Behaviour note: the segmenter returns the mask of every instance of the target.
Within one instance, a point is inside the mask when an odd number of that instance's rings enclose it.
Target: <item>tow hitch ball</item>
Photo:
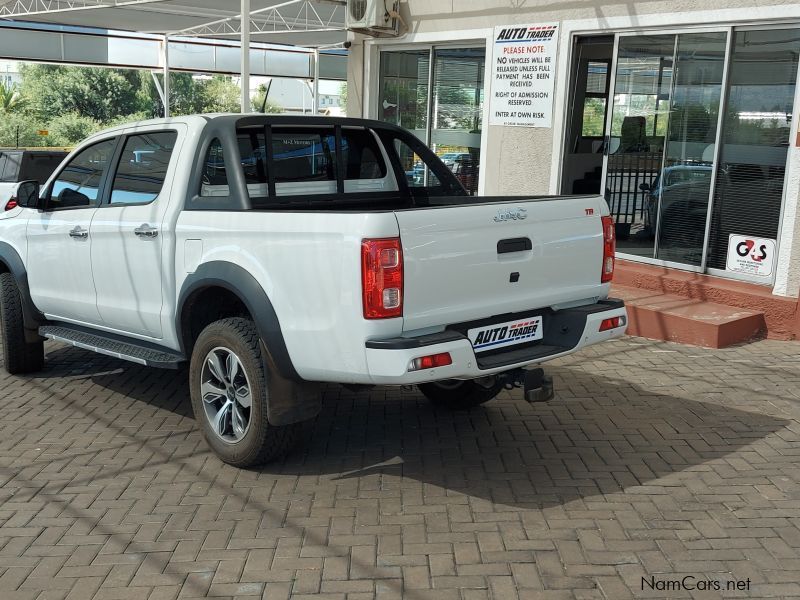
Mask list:
[[[544,370],[540,368],[525,370],[527,369],[517,369],[496,376],[504,382],[505,389],[523,388],[524,393],[524,397],[527,402],[531,403],[548,401],[554,399],[554,389],[552,377],[545,375]]]

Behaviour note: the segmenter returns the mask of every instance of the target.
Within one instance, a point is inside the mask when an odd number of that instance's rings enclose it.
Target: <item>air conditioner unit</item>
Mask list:
[[[346,13],[346,26],[348,30],[377,37],[399,35],[399,20],[396,16],[399,10],[399,0],[347,0]]]

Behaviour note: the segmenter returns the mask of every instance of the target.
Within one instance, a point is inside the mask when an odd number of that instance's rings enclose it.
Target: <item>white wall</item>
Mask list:
[[[708,0],[701,5],[694,0],[624,2],[589,0],[579,3],[535,3],[529,0],[408,0],[402,11],[410,30],[398,40],[376,40],[352,35],[348,71],[348,116],[374,116],[372,105],[377,84],[377,57],[379,47],[437,43],[454,43],[458,40],[483,41],[487,46],[487,59],[491,52],[491,37],[493,26],[561,21],[553,129],[511,128],[484,125],[482,177],[482,192],[488,195],[557,193],[566,99],[566,86],[571,37],[575,33],[592,33],[649,28],[675,28],[758,22],[800,22],[800,4],[770,0]],[[781,295],[798,296],[800,289],[800,156],[795,148],[790,154],[790,172],[787,185],[786,216],[783,220],[774,292]],[[797,125],[795,121],[791,140],[795,139]]]

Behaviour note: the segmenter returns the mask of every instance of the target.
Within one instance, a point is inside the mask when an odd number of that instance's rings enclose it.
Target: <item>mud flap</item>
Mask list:
[[[261,341],[261,346],[267,367],[267,415],[269,423],[274,426],[283,426],[312,419],[318,415],[321,410],[322,404],[321,384],[312,382],[300,382],[287,379],[281,376],[270,353]]]

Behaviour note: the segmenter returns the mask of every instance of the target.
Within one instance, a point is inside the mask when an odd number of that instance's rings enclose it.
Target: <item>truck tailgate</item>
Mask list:
[[[503,314],[572,303],[607,296],[608,284],[601,284],[603,241],[600,215],[609,212],[602,197],[555,197],[551,199],[519,199],[481,204],[396,211],[404,259],[404,331],[414,331],[430,327],[465,322]]]

